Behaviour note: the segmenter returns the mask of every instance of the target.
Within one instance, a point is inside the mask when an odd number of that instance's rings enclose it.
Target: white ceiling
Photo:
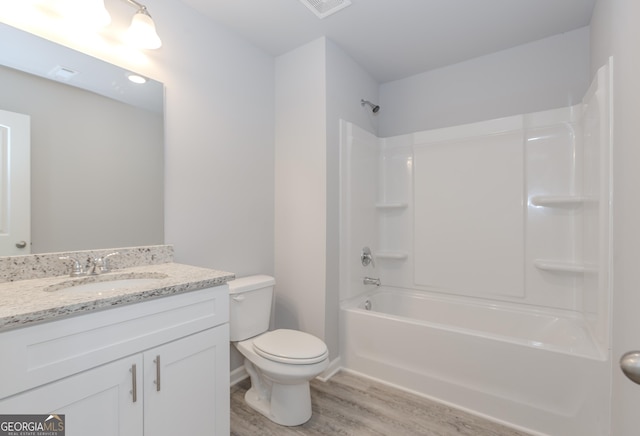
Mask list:
[[[321,20],[298,0],[181,0],[186,4],[199,11],[274,56],[283,54],[322,36],[326,36],[339,45],[377,80],[381,83],[402,78],[582,27],[589,24],[595,0],[353,0],[351,5]]]

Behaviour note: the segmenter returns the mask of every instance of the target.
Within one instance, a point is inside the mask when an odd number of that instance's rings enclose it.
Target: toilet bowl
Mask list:
[[[230,335],[233,346],[245,357],[244,366],[251,379],[251,387],[245,395],[245,400],[249,406],[280,425],[291,426],[299,425],[309,420],[312,415],[309,381],[327,369],[329,362],[328,350],[324,342],[313,335],[299,331],[286,329],[267,331],[270,317],[274,278],[267,276],[251,276],[229,282],[230,292]]]
[[[309,420],[312,415],[309,381],[327,369],[329,364],[328,353],[325,346],[323,351],[319,354],[315,352],[305,357],[290,357],[284,356],[280,353],[269,355],[269,351],[256,347],[255,341],[259,342],[266,336],[274,334],[280,334],[284,337],[294,334],[306,335],[311,343],[324,343],[315,337],[298,331],[290,330],[277,330],[243,341],[234,343],[239,352],[245,357],[245,367],[251,378],[251,387],[245,395],[245,399],[250,406],[280,425],[291,426],[299,425]]]

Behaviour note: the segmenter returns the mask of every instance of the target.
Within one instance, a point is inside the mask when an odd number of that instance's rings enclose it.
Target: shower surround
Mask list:
[[[609,421],[608,396],[610,381],[610,215],[611,209],[610,156],[610,65],[602,66],[581,105],[381,139],[349,123],[341,123],[341,245],[340,276],[342,359],[345,367],[537,434],[604,435]],[[363,267],[360,257],[364,246],[372,248],[374,263]],[[380,278],[382,288],[362,284],[365,276]]]

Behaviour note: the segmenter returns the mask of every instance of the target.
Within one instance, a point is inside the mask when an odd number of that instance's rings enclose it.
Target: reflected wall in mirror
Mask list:
[[[31,122],[31,253],[163,244],[164,239],[163,192],[164,168],[163,85],[152,80],[138,87],[154,88],[151,97],[127,84],[127,71],[86,55],[5,25],[0,25],[0,37],[11,41],[14,49],[0,54],[0,109],[30,115]],[[78,73],[66,82],[46,77],[59,66]]]

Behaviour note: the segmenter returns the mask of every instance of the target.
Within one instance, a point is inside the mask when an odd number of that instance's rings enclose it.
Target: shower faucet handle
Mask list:
[[[362,249],[361,256],[361,262],[364,267],[368,266],[371,262],[371,266],[375,268],[375,264],[373,256],[370,248],[366,246]]]

